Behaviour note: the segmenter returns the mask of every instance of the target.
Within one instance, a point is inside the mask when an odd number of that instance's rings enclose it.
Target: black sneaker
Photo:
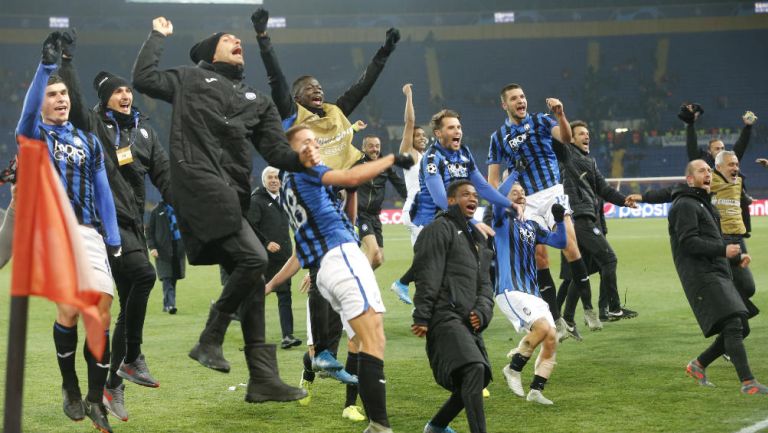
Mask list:
[[[103,433],[113,433],[107,417],[107,410],[101,402],[91,402],[86,400],[84,403],[85,408],[85,412],[92,421],[95,428]]]
[[[293,335],[288,335],[283,338],[281,342],[281,348],[284,349],[289,349],[289,348],[301,345],[302,341],[300,339],[296,339]]]
[[[75,421],[79,421],[85,419],[85,410],[81,394],[79,390],[68,390],[62,387],[63,403],[63,411],[69,418]]]
[[[170,308],[169,306],[168,313],[172,315],[173,315],[177,313],[177,307],[173,306],[171,306]]]
[[[637,317],[638,313],[632,310],[622,307],[613,311],[609,311],[607,314],[609,321],[615,321],[623,319],[631,319]]]

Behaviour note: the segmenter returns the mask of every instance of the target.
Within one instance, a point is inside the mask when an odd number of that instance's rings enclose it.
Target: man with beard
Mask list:
[[[706,374],[705,368],[724,353],[731,359],[741,383],[741,393],[752,395],[757,394],[768,394],[768,388],[755,380],[749,366],[743,340],[749,334],[748,311],[731,279],[727,260],[739,260],[742,266],[749,264],[749,257],[743,257],[739,244],[727,244],[722,237],[718,215],[709,198],[712,175],[711,168],[702,160],[693,160],[686,167],[686,186],[677,187],[673,194],[674,200],[668,216],[670,241],[675,266],[690,306],[705,337],[716,336],[713,344],[687,365],[685,372],[703,386],[713,386]]]
[[[239,309],[247,363],[250,375],[245,401],[252,402],[299,400],[307,395],[305,391],[285,384],[278,375],[275,345],[265,343],[263,275],[268,263],[266,251],[244,216],[250,201],[251,146],[255,147],[269,164],[278,168],[299,172],[320,162],[315,147],[304,146],[295,153],[288,144],[276,108],[270,99],[242,82],[244,61],[241,41],[234,34],[219,32],[195,44],[189,52],[194,65],[162,70],[158,68],[164,40],[173,33],[173,24],[162,16],[153,20],[153,30],[138,55],[133,72],[134,86],[138,91],[173,104],[170,145],[172,191],[180,229],[189,261],[194,265],[221,264],[230,276],[219,299],[212,305],[205,327],[189,356],[205,367],[229,373],[230,365],[223,355],[222,343],[231,315]]]
[[[576,340],[582,340],[573,318],[580,293],[590,292],[589,274],[578,247],[574,226],[570,217],[571,211],[561,180],[558,164],[558,153],[561,157],[565,145],[571,141],[572,134],[561,100],[548,97],[545,102],[556,118],[544,113],[529,113],[526,95],[520,85],[512,83],[503,87],[500,93],[501,105],[507,115],[505,123],[491,135],[488,157],[488,180],[493,185],[497,187],[502,170],[516,170],[527,197],[527,219],[538,214],[549,228],[555,224],[550,210],[553,203],[560,203],[566,210],[565,224],[568,243],[563,252],[573,275],[573,281],[570,285],[563,315],[565,332]],[[552,306],[556,297],[554,283],[551,276],[547,251],[544,246],[538,246],[537,251],[538,280],[542,296]]]
[[[493,253],[486,246],[486,240],[470,221],[478,206],[478,194],[471,181],[464,179],[451,183],[446,194],[448,202],[447,211],[439,213],[430,224],[423,229],[414,247],[415,253],[412,267],[419,270],[416,274],[412,334],[427,338],[426,351],[436,382],[452,394],[425,426],[424,433],[441,433],[454,431],[447,425],[464,409],[471,433],[486,433],[486,425],[483,400],[483,390],[491,380],[490,364],[481,333],[488,326],[493,314],[493,295],[489,271]]]
[[[381,207],[384,200],[385,190],[387,179],[393,185],[398,193],[404,200],[407,196],[406,184],[392,166],[370,181],[364,183],[357,187],[357,225],[363,249],[374,271],[384,263],[383,250],[384,245],[380,217]],[[356,164],[364,164],[379,158],[381,149],[381,142],[378,136],[368,135],[363,139],[362,148],[364,155]]]

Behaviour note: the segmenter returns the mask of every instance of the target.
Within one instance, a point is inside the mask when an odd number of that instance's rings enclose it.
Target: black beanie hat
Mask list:
[[[218,32],[205,39],[202,40],[194,45],[190,50],[190,58],[195,65],[202,60],[213,64],[213,59],[219,40],[225,33],[223,32]]]
[[[102,70],[96,76],[93,83],[93,87],[97,92],[100,102],[103,107],[106,107],[110,98],[116,89],[124,86],[130,88],[131,86],[129,82],[123,78]]]

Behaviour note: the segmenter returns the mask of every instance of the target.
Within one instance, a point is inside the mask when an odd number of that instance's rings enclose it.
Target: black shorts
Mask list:
[[[381,222],[378,215],[368,214],[370,213],[359,212],[357,218],[357,224],[359,231],[359,236],[362,240],[365,236],[374,235],[376,239],[377,244],[381,249],[384,246]]]

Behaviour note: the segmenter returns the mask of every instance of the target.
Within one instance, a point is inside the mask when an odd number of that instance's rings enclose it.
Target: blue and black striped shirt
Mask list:
[[[294,233],[297,257],[302,267],[319,266],[322,258],[329,250],[341,244],[349,242],[359,242],[353,226],[344,213],[331,187],[322,184],[322,176],[331,169],[321,164],[300,173],[280,171],[282,185],[280,193],[281,205],[287,213]]]
[[[541,113],[535,113],[527,115],[519,125],[513,123],[507,118],[502,126],[491,135],[487,164],[503,164],[511,170],[516,169],[520,174],[519,181],[528,196],[560,183],[560,173],[557,158],[553,149],[551,129],[558,125],[557,121],[547,114]]]

